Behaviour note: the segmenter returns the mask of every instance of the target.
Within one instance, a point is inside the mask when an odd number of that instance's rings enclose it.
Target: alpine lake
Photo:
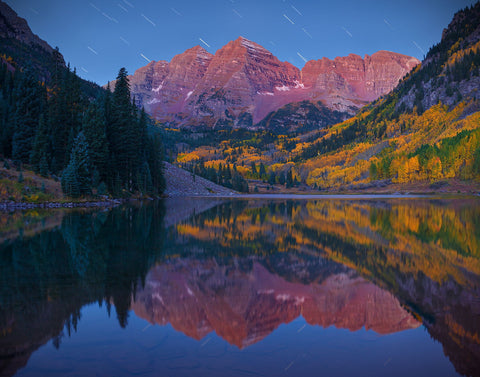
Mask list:
[[[328,197],[322,198],[252,197],[248,198],[184,198],[134,203],[109,209],[42,209],[0,213],[0,376],[418,376],[480,376],[480,197]]]

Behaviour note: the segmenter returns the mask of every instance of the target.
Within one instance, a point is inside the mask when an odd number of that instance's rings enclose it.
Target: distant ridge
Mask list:
[[[176,56],[170,61],[154,61],[136,71],[130,78],[132,92],[138,104],[156,119],[164,123],[186,127],[190,126],[258,128],[257,124],[269,114],[287,104],[306,100],[320,102],[330,110],[342,113],[344,118],[354,115],[365,104],[391,91],[406,74],[420,62],[416,58],[387,51],[379,51],[363,58],[354,54],[332,60],[327,58],[309,61],[302,70],[287,62],[282,62],[262,46],[242,37],[228,43],[213,55],[198,45]]]

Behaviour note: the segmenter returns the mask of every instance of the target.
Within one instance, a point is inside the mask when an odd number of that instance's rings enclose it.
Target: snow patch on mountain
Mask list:
[[[283,86],[278,86],[274,88],[278,91],[290,91],[290,87],[285,85],[281,85]]]
[[[160,99],[154,98],[153,99],[147,102],[147,104],[151,105],[156,103],[160,103],[162,101],[158,100]]]
[[[163,86],[163,82],[156,88],[152,89],[153,92],[158,93],[159,93],[159,92],[162,88]]]
[[[299,80],[294,80],[295,86],[294,88],[297,89],[305,89],[305,88],[304,84],[298,81]]]

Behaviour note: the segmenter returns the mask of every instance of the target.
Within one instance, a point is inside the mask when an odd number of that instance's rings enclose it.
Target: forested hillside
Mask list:
[[[1,3],[2,27],[0,38],[0,154],[5,169],[30,169],[42,176],[61,180],[63,192],[70,197],[88,196],[94,194],[124,196],[137,192],[156,195],[163,191],[164,185],[161,166],[162,152],[161,140],[144,111],[138,108],[131,99],[126,69],[120,69],[113,93],[80,78],[73,69],[65,65],[62,55],[32,33],[25,21],[21,19],[5,4]],[[15,197],[14,193],[2,192],[2,198]]]
[[[179,163],[212,167],[228,164],[239,166],[239,170],[246,178],[260,178],[267,182],[285,183],[290,175],[293,182],[302,182],[314,188],[334,189],[372,186],[372,182],[380,180],[384,183],[429,182],[445,181],[454,178],[458,180],[478,181],[480,177],[480,62],[480,2],[476,5],[459,11],[443,34],[441,41],[430,49],[424,61],[405,77],[393,91],[364,108],[357,116],[323,130],[300,134],[273,135],[267,132],[246,136],[241,141],[224,139],[214,144],[199,146],[192,150],[187,149],[176,158]],[[264,174],[257,171],[259,163],[263,165]]]

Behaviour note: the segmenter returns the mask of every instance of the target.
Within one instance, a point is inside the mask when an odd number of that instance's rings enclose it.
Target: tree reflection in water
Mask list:
[[[105,306],[109,314],[113,305],[120,327],[127,327],[130,312],[153,323],[170,325],[196,340],[213,331],[233,345],[243,348],[260,341],[283,323],[288,323],[301,315],[309,324],[327,327],[331,325],[355,331],[363,327],[385,334],[416,327],[423,323],[433,338],[441,342],[445,352],[459,373],[466,375],[480,375],[480,322],[480,205],[476,200],[390,200],[269,200],[234,200],[226,202],[203,200],[119,207],[109,211],[76,211],[52,215],[58,226],[42,221],[44,230],[35,223],[34,231],[26,225],[22,236],[12,238],[12,220],[0,247],[0,371],[2,375],[12,375],[27,362],[32,352],[52,338],[56,347],[61,347],[62,338],[77,330],[82,306],[96,302]]]

